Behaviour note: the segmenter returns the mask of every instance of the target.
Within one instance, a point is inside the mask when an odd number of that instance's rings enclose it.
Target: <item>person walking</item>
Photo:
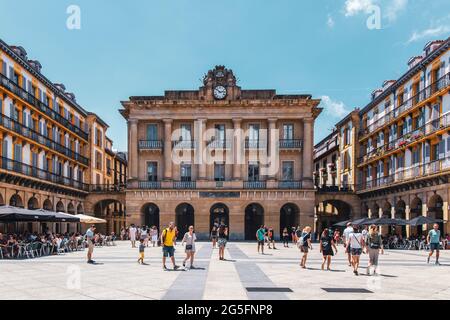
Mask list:
[[[157,226],[152,226],[152,228],[150,230],[150,235],[153,248],[154,247],[158,245],[158,231],[156,227]]]
[[[375,268],[374,269],[374,275],[377,275],[378,260],[380,252],[383,252],[382,239],[380,234],[376,225],[371,225],[368,232],[366,240],[366,249],[369,255],[369,260],[367,270],[367,275],[371,275],[371,267]]]
[[[308,226],[303,229],[301,234],[298,240],[297,245],[303,254],[300,264],[300,266],[304,269],[306,269],[307,255],[308,257],[309,250],[312,250],[311,237],[311,232],[312,228]]]
[[[137,230],[134,224],[132,224],[129,229],[129,236],[132,246],[132,248],[136,248],[135,242],[136,243]]]
[[[359,231],[357,227],[356,226],[353,228],[353,232],[348,235],[347,246],[348,247],[350,247],[351,257],[351,264],[353,268],[353,273],[358,276],[359,275],[358,270],[360,262],[360,257],[362,253],[362,251],[364,247],[364,239],[363,235]]]
[[[261,249],[261,254],[264,254],[264,250],[265,238],[266,233],[265,229],[263,225],[261,225],[259,229],[258,229],[256,233],[257,247],[258,253],[260,253],[260,247]]]
[[[350,247],[348,244],[349,236],[352,232],[353,234],[353,227],[351,222],[350,221],[347,225],[346,229],[344,229],[343,236],[343,240],[342,238],[345,248],[345,253],[347,254],[348,262],[350,267],[352,266],[351,253]]]
[[[147,226],[143,226],[140,233],[140,240],[143,240],[144,242],[144,244],[147,248],[148,246],[148,230]]]
[[[146,263],[144,263],[145,247],[146,247],[144,239],[141,238],[140,240],[139,249],[139,256],[138,263],[142,265],[146,265]]]
[[[440,230],[439,229],[439,224],[436,223],[433,225],[433,229],[429,231],[427,238],[427,243],[429,244],[430,250],[427,260],[427,263],[430,263],[430,260],[436,250],[436,259],[435,263],[436,265],[440,265],[439,261],[440,253],[440,243],[442,239]]]
[[[190,260],[190,269],[195,269],[194,264],[193,266],[194,261],[194,257],[196,250],[195,248],[196,236],[194,232],[194,227],[190,226],[188,230],[190,231],[186,232],[182,240],[182,245],[186,244],[185,250],[186,256],[186,257],[183,262],[183,267],[186,267],[186,264],[187,260]]]
[[[287,228],[284,228],[282,233],[283,243],[283,244],[285,248],[289,248],[289,233]]]
[[[273,248],[274,249],[276,250],[274,236],[274,229],[271,227],[269,227],[268,230],[267,239],[268,237],[268,248],[271,249]],[[272,244],[272,247],[271,246]]]
[[[218,228],[214,225],[211,231],[211,233],[210,237],[212,242],[213,248],[214,249],[216,248],[218,235]]]
[[[120,237],[121,241],[125,240],[126,231],[124,227],[122,227],[120,233]]]
[[[176,230],[174,222],[170,222],[168,228],[164,229],[162,233],[161,234],[161,241],[163,252],[163,260],[162,258],[163,266],[163,270],[168,270],[166,266],[166,257],[170,257],[171,261],[173,265],[173,269],[176,270],[180,267],[176,265],[175,260],[174,253],[175,251],[174,246],[176,242]]]
[[[228,229],[226,225],[223,224],[219,226],[218,232],[218,236],[219,256],[219,260],[225,260],[224,256],[224,252],[227,242],[228,233]]]
[[[323,262],[321,268],[323,271],[325,267],[325,264],[327,264],[327,270],[330,271],[331,259],[334,255],[336,253],[337,255],[337,248],[334,239],[330,234],[330,233],[329,229],[325,228],[322,233],[321,235],[320,242],[320,252],[322,253],[323,257]],[[333,248],[334,248],[335,252],[334,253]]]
[[[87,263],[90,264],[94,264],[95,262],[92,258],[94,247],[94,240],[96,227],[95,225],[91,225],[91,226],[86,232],[85,236],[87,243],[88,247],[87,256]]]

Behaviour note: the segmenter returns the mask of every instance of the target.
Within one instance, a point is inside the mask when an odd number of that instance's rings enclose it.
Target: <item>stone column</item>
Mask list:
[[[302,156],[303,160],[303,188],[313,188],[313,180],[312,176],[313,170],[312,168],[313,164],[313,158],[314,132],[313,134],[314,125],[313,127],[314,119],[312,118],[307,118],[303,120],[304,125],[303,146]]]
[[[448,201],[444,201],[443,204],[443,220],[448,222],[447,223],[444,223],[444,228],[443,233],[445,236],[445,234],[450,232],[450,224],[448,221],[449,221],[449,203]]]
[[[428,210],[427,205],[428,204],[424,203],[422,205],[422,216],[427,217],[428,213]],[[425,233],[427,230],[427,225],[423,225],[422,228],[422,229]],[[426,199],[425,197],[423,201],[425,202],[425,198]]]
[[[198,147],[196,149],[198,168],[198,180],[207,180],[207,174],[206,159],[203,159],[203,155],[204,151],[206,148],[206,142],[204,138],[205,133],[206,129],[206,119],[197,119],[198,122],[196,126],[197,131],[195,137],[196,135],[196,142],[195,142]]]
[[[242,119],[233,119],[234,130],[234,134],[233,157],[233,179],[236,180],[241,180],[241,157],[245,156],[245,152],[243,155],[242,152],[242,138],[241,127]]]
[[[268,155],[270,160],[270,164],[269,164],[271,169],[269,173],[268,178],[270,180],[274,180],[276,177],[276,175],[279,170],[279,155],[277,154],[279,149],[277,145],[279,142],[278,134],[275,133],[277,120],[276,118],[267,119],[269,124],[267,137],[268,141]],[[272,167],[277,165],[277,168]],[[275,160],[275,163],[271,163],[274,162]]]
[[[173,179],[172,168],[172,142],[171,138],[172,134],[172,126],[173,120],[171,119],[165,119],[163,120],[164,124],[164,180],[171,180]]]
[[[130,119],[129,122],[130,132],[129,143],[130,155],[129,153],[130,173],[130,179],[133,180],[137,180],[138,178],[138,121],[135,119]]]

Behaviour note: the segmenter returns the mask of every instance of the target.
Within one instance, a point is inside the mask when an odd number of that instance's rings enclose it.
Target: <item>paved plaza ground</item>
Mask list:
[[[117,246],[112,247],[96,248],[94,255],[97,265],[88,265],[85,261],[85,251],[21,261],[0,260],[0,275],[1,299],[129,299],[133,300],[154,299],[184,299],[195,300],[206,299],[223,300],[246,299],[294,299],[298,300],[321,299],[450,299],[450,251],[442,252],[441,266],[426,265],[426,252],[412,251],[388,251],[380,257],[381,269],[381,276],[365,276],[365,269],[361,267],[361,276],[355,276],[349,268],[341,245],[332,265],[333,271],[320,271],[321,258],[317,243],[310,256],[308,264],[309,268],[304,270],[299,267],[299,250],[293,246],[287,249],[278,244],[278,250],[267,250],[267,255],[257,255],[256,244],[240,242],[229,243],[226,250],[226,261],[218,261],[218,249],[212,249],[210,243],[197,243],[197,251],[196,270],[179,271],[163,271],[161,263],[161,248],[148,248],[146,252],[146,261],[150,265],[144,266],[137,264],[137,249],[132,249],[129,242],[117,242]],[[184,256],[184,249],[178,245],[176,252],[176,258],[179,264]],[[293,292],[266,292],[271,288],[288,288]],[[362,266],[366,267],[367,255],[362,255]],[[261,288],[262,292],[250,288]]]

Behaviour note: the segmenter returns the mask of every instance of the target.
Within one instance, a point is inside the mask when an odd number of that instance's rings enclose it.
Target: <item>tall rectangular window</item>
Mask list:
[[[225,181],[225,164],[223,163],[215,163],[214,166],[214,177],[215,181]]]
[[[224,141],[225,143],[225,125],[221,124],[216,124],[215,127],[215,140],[223,143]]]
[[[153,182],[159,181],[158,180],[158,176],[157,172],[158,168],[157,162],[148,162],[147,165],[147,180]]]
[[[259,181],[259,177],[260,172],[259,167],[259,162],[249,162],[248,167],[248,181]]]
[[[22,145],[16,144],[14,146],[14,160],[18,162],[22,162]]]
[[[250,124],[249,127],[249,140],[253,142],[255,142],[259,141],[259,132],[260,128],[259,124]]]
[[[294,136],[294,128],[293,124],[284,124],[283,127],[283,139],[286,140],[293,140]]]
[[[181,170],[181,181],[186,182],[188,182],[192,180],[192,173],[191,164],[183,163],[180,168]]]
[[[191,131],[191,125],[189,124],[182,124],[180,128],[181,130],[181,141],[190,141],[192,140]]]
[[[149,124],[147,127],[147,140],[150,141],[157,141],[158,139],[157,125],[155,124]]]
[[[282,180],[285,181],[293,181],[294,179],[294,162],[292,161],[284,161],[282,164]]]
[[[96,151],[96,169],[98,170],[102,170],[102,154],[98,151]]]

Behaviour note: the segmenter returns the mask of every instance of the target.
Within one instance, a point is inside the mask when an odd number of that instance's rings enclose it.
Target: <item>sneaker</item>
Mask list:
[[[166,266],[163,266],[163,270],[165,271],[169,271],[168,270]]]
[[[179,268],[179,266],[175,265],[174,268],[174,270],[178,270]]]
[[[437,261],[436,260],[435,265],[440,265],[440,263],[441,262]]]
[[[184,261],[183,263],[183,267],[186,267],[186,263]]]
[[[190,268],[191,269],[196,269],[195,266],[191,265]]]

